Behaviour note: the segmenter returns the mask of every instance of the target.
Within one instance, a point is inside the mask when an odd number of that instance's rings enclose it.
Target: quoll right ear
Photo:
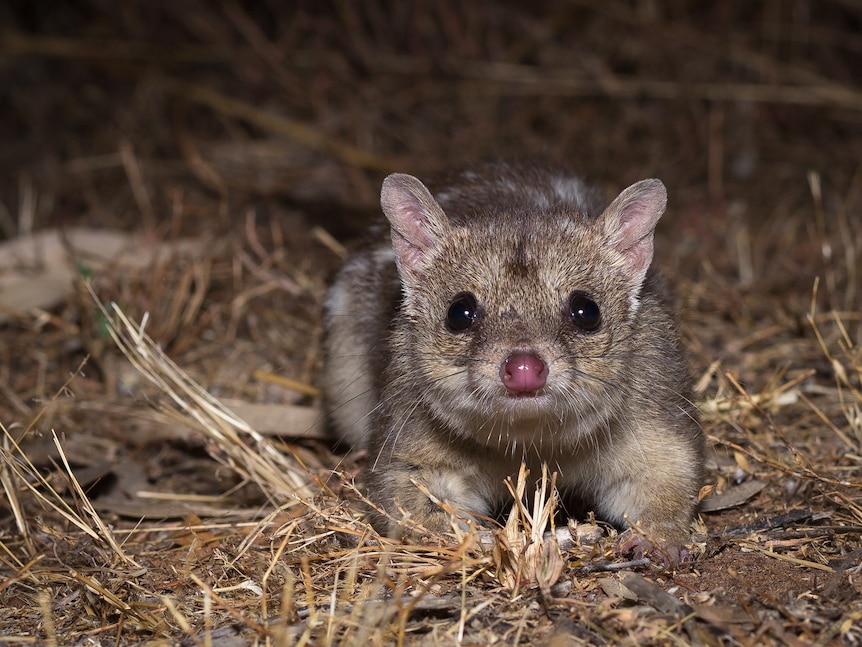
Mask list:
[[[409,281],[411,277],[420,277],[428,265],[429,252],[435,248],[451,229],[448,219],[440,206],[425,185],[415,177],[407,174],[393,174],[384,179],[381,191],[381,207],[391,226],[392,244],[395,252],[397,266],[403,280]]]

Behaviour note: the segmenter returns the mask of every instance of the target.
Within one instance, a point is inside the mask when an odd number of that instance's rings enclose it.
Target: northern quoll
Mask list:
[[[429,190],[418,178],[403,174],[389,175],[382,184],[381,205],[391,227],[345,263],[326,299],[326,360],[324,384],[330,421],[340,440],[368,451],[365,482],[370,500],[384,512],[372,512],[375,526],[384,533],[398,534],[404,513],[431,530],[450,527],[450,517],[413,483],[420,483],[437,499],[450,502],[466,515],[493,515],[510,497],[503,480],[516,474],[522,461],[537,475],[543,462],[558,473],[557,485],[563,496],[622,528],[635,521],[665,553],[676,554],[687,537],[702,476],[703,438],[688,395],[687,371],[670,306],[652,264],[654,227],[667,206],[664,183],[652,178],[628,186],[606,208],[598,193],[571,174],[551,167],[497,163],[471,167]],[[651,551],[655,546],[637,539],[628,548]]]

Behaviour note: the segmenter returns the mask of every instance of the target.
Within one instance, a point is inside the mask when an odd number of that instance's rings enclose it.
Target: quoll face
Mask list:
[[[610,273],[596,273],[596,240],[602,233],[583,217],[579,221],[555,216],[542,223],[538,218],[522,218],[528,226],[502,237],[496,228],[481,232],[455,229],[429,260],[424,283],[407,293],[404,307],[413,333],[411,343],[415,366],[429,376],[427,401],[446,403],[440,408],[446,416],[502,416],[512,420],[566,420],[578,411],[589,412],[598,408],[597,401],[613,400],[612,389],[623,367],[624,347],[614,346],[615,339],[625,339],[625,331],[630,326],[629,299],[610,290],[608,284],[621,279]],[[541,243],[532,228],[543,232]],[[556,236],[548,236],[549,229],[557,229]],[[483,426],[480,435],[496,424]]]

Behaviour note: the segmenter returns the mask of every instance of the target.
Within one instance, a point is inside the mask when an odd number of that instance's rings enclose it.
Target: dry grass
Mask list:
[[[171,247],[147,265],[69,257],[76,288],[37,308],[3,313],[0,331],[0,634],[5,644],[108,645],[579,644],[862,644],[862,289],[862,172],[862,89],[858,81],[862,10],[846,1],[751,4],[581,0],[526,9],[516,3],[392,2],[362,3],[140,3],[109,11],[97,3],[0,7],[0,71],[7,89],[0,126],[0,232],[7,239],[69,225],[139,232],[138,247]],[[353,236],[375,217],[380,178],[391,168],[423,175],[470,158],[496,156],[540,156],[570,163],[611,191],[649,174],[664,178],[673,202],[659,232],[659,261],[677,285],[710,454],[710,486],[692,538],[693,562],[673,572],[614,553],[615,531],[588,521],[553,527],[554,478],[536,501],[522,502],[523,475],[512,482],[513,510],[505,527],[454,526],[414,546],[380,538],[362,517],[361,457],[343,456],[321,436],[315,384],[320,361],[319,307],[327,280]],[[44,266],[63,267],[55,258],[1,271],[37,277]]]

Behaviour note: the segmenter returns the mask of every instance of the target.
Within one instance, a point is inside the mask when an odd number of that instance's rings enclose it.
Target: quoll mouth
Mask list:
[[[537,398],[543,394],[543,390],[538,390],[522,392],[516,392],[507,390],[506,397],[511,400],[529,400]]]

